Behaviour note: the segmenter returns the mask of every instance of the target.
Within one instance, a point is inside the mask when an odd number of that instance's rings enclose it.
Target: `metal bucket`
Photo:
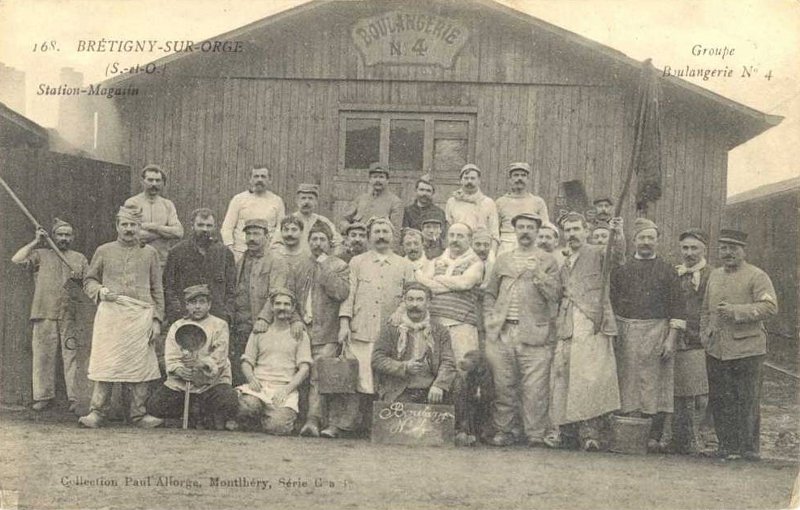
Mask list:
[[[647,446],[652,420],[649,418],[641,418],[621,416],[611,416],[611,430],[612,434],[610,451],[618,453],[633,454],[637,454],[642,455],[647,453]]]

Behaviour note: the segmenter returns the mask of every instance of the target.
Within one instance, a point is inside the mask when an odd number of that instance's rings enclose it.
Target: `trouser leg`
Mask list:
[[[77,339],[78,332],[73,319],[58,320],[61,352],[66,390],[68,400],[73,401],[77,399],[76,393],[77,381],[77,357],[79,346],[78,337]]]
[[[676,451],[683,452],[689,448],[692,442],[695,401],[695,397],[674,397],[674,411],[672,423],[673,439]]]
[[[494,429],[498,432],[511,434],[518,404],[517,399],[517,386],[518,376],[516,362],[512,348],[498,341],[493,341],[486,344],[486,357],[492,372],[495,392],[495,398],[492,408],[492,421]]]
[[[523,423],[525,434],[528,440],[542,440],[550,425],[549,418],[549,402],[550,370],[553,354],[553,346],[532,346],[521,344],[516,348],[518,365],[521,378],[520,382],[521,404]]]
[[[708,395],[699,395],[694,398],[694,404],[692,426],[692,431],[695,445],[699,448],[704,448],[705,446],[702,433],[702,426],[707,414],[708,400]]]
[[[361,394],[357,393],[351,394],[335,394],[329,395],[327,399],[329,408],[329,418],[330,424],[342,430],[349,431],[355,431],[358,427],[360,420],[359,412],[361,403]]]
[[[734,380],[731,368],[732,362],[719,360],[707,355],[707,369],[709,381],[709,404],[711,408],[716,434],[718,438],[720,450],[735,453],[740,451],[739,437],[735,421],[735,410],[736,402],[734,390]]]
[[[109,410],[113,383],[109,382],[105,382],[95,381],[94,384],[90,405],[90,412],[94,412],[100,416],[106,418]]]
[[[326,405],[326,396],[318,392],[317,385],[317,377],[316,370],[312,370],[312,375],[308,395],[308,421],[314,420],[319,424],[327,414],[325,409]],[[327,358],[332,358],[338,356],[339,344],[333,343],[326,343],[328,344],[313,345],[311,349],[312,353],[312,358],[315,363],[320,359]]]
[[[129,416],[131,421],[135,422],[142,418],[146,413],[146,404],[149,393],[150,383],[149,382],[127,383],[123,383],[129,386],[131,397],[129,408]]]
[[[229,347],[229,358],[231,363],[232,377],[232,385],[236,387],[247,383],[246,379],[241,369],[241,357],[244,353],[245,348],[252,329],[252,328],[241,327],[232,335]]]
[[[162,384],[148,399],[146,403],[146,410],[148,414],[160,418],[178,418],[182,417],[185,393],[181,391],[174,390]]]
[[[261,420],[262,429],[266,433],[274,435],[289,435],[292,433],[297,414],[294,410],[288,407],[275,407],[271,405],[266,405],[264,413]]]
[[[201,402],[201,411],[203,414],[222,421],[223,425],[225,420],[234,419],[239,411],[238,393],[230,384],[225,383],[215,385],[199,395]]]
[[[58,346],[58,321],[46,319],[33,320],[32,355],[32,381],[33,397],[35,401],[49,400],[55,398],[55,363]]]
[[[736,360],[734,378],[737,396],[736,411],[736,427],[739,438],[740,451],[743,453],[747,452],[756,453],[760,452],[760,402],[761,370],[764,356],[755,356]]]

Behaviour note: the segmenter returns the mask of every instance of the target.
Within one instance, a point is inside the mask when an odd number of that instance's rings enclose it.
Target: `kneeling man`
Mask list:
[[[405,312],[396,327],[390,322],[385,323],[372,355],[372,368],[376,376],[376,389],[380,400],[419,403],[442,403],[445,399],[445,392],[450,392],[456,372],[450,336],[448,329],[430,316],[428,311],[431,295],[430,290],[421,284],[413,282],[407,285],[404,294]]]
[[[297,388],[308,376],[312,361],[309,338],[305,330],[299,342],[293,337],[290,329],[293,312],[295,308],[295,294],[289,290],[278,288],[271,292],[269,303],[271,307],[274,321],[264,333],[251,333],[242,360],[242,371],[247,383],[237,388],[240,393],[239,400],[239,419],[246,425],[256,420],[260,421],[261,429],[267,433],[277,435],[288,435],[292,433],[297,416],[299,399]]]
[[[147,413],[158,418],[177,418],[181,416],[187,382],[193,408],[198,411],[191,416],[193,422],[204,417],[214,429],[222,430],[227,420],[234,419],[238,411],[238,400],[236,392],[231,385],[231,366],[228,358],[229,336],[227,321],[209,314],[211,303],[211,294],[207,284],[189,286],[184,291],[184,300],[186,304],[186,316],[172,323],[165,341],[165,361],[167,380],[147,401]],[[179,329],[190,326],[200,327],[205,335],[205,341],[194,353],[178,344]]]

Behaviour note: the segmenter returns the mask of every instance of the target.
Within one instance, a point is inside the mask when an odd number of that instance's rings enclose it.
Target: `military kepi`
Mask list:
[[[531,168],[529,164],[524,162],[515,162],[509,164],[507,168],[507,174],[510,175],[514,171],[520,170],[525,172],[526,174],[530,175],[531,171]]]
[[[204,296],[209,297],[211,294],[208,284],[199,284],[197,285],[190,286],[184,289],[184,300],[189,301],[199,296]]]
[[[742,246],[746,246],[746,242],[748,235],[744,232],[732,229],[722,229],[720,232],[719,242],[724,243],[733,244]]]
[[[481,174],[481,170],[477,165],[469,163],[470,164],[465,164],[460,171],[459,176],[459,178],[463,177],[465,173],[472,171],[477,172],[478,176],[482,175]]]
[[[316,184],[304,183],[298,184],[297,194],[304,193],[313,194],[319,198],[319,186]]]

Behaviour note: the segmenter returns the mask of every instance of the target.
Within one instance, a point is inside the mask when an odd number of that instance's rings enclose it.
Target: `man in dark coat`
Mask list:
[[[705,354],[700,338],[700,313],[709,275],[713,268],[706,261],[707,235],[699,229],[691,228],[680,234],[679,243],[682,263],[676,267],[686,307],[686,329],[680,332],[676,346],[674,366],[674,411],[672,429],[672,446],[675,451],[682,453],[696,453],[703,448],[700,432],[700,425],[705,416],[708,402],[708,382],[705,361]]]
[[[387,322],[383,328],[372,355],[372,365],[376,378],[376,392],[381,400],[420,403],[429,402],[435,404],[453,400],[451,395],[445,395],[451,391],[456,371],[448,329],[430,317],[428,310],[431,296],[429,288],[415,282],[407,285],[404,294],[405,313],[397,326]]]

